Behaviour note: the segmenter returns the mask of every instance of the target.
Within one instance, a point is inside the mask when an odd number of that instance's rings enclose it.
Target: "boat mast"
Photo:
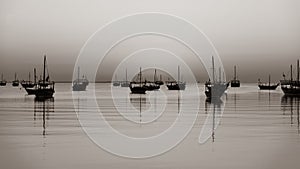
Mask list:
[[[219,67],[219,81],[221,84],[221,67]]]
[[[290,66],[291,79],[291,81],[293,81],[293,77],[292,68],[292,63]]]
[[[17,78],[17,76],[16,71],[15,73],[15,82]]]
[[[141,66],[140,68],[140,78],[139,76],[140,84],[140,88],[141,86],[142,77]]]
[[[29,83],[31,80],[31,76],[29,71]]]
[[[236,80],[237,79],[236,74],[236,66],[234,66],[234,80]]]
[[[127,82],[127,67],[126,69],[126,84]]]
[[[178,64],[178,83],[180,80],[180,66]]]
[[[34,68],[34,84],[36,84],[36,68]]]
[[[269,73],[269,85],[270,87],[271,76]]]
[[[213,72],[212,77],[213,75],[212,80],[212,81],[214,84],[215,78],[214,65],[214,57],[212,55],[212,68]]]
[[[297,83],[299,80],[299,58],[297,61]]]
[[[80,67],[78,65],[78,73],[77,82],[79,82],[80,74]]]
[[[1,81],[3,81],[3,72],[1,75]]]
[[[44,55],[44,61],[43,74],[43,84],[45,84],[45,76],[46,62],[46,55]],[[43,85],[44,87],[46,86],[44,85]]]
[[[155,68],[154,77],[154,83],[156,80],[156,70]]]

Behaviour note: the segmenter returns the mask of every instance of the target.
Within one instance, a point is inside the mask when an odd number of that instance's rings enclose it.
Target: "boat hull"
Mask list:
[[[206,87],[205,94],[207,98],[219,98],[223,95],[226,90],[228,86],[228,83],[223,83],[225,84],[221,83],[223,84],[214,84],[208,85],[207,83]]]
[[[144,87],[130,87],[131,93],[134,94],[145,94],[146,92],[146,88]]]
[[[19,86],[19,82],[17,81],[13,81],[12,84],[13,87],[18,87]]]
[[[84,84],[74,84],[72,88],[73,88],[73,91],[85,91],[86,89],[86,85]]]
[[[1,81],[0,84],[0,86],[6,86],[6,82]]]
[[[178,83],[180,84],[176,83],[174,84],[167,84],[168,91],[169,90],[185,90],[186,86],[186,84],[184,83]]]
[[[276,90],[276,88],[280,85],[278,84],[274,85],[258,85],[259,89],[262,90]]]
[[[282,86],[281,88],[284,93],[284,95],[289,96],[300,96],[300,88],[298,87],[284,87]]]
[[[240,81],[231,81],[230,85],[231,83],[231,87],[240,87]]]

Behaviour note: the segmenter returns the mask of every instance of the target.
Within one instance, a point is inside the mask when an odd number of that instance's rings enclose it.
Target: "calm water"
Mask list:
[[[190,133],[178,146],[163,154],[155,157],[144,159],[130,159],[117,156],[104,151],[91,141],[83,131],[77,118],[75,110],[84,111],[92,108],[85,104],[90,98],[81,98],[79,93],[74,93],[78,104],[73,104],[71,84],[56,84],[56,91],[54,99],[43,102],[35,102],[33,96],[27,96],[23,89],[13,87],[9,84],[0,88],[0,160],[1,168],[68,168],[72,169],[81,168],[120,168],[124,169],[139,168],[206,168],[244,168],[273,168],[298,168],[300,164],[299,98],[285,98],[279,88],[275,91],[258,91],[256,84],[244,84],[239,88],[230,88],[220,102],[214,104],[205,101],[203,90],[203,84],[199,84],[200,92],[200,110],[196,121]],[[96,84],[95,92],[97,97],[97,101],[106,119],[112,127],[124,134],[139,137],[152,136],[166,129],[175,119],[181,106],[188,105],[197,95],[190,93],[188,99],[181,98],[177,92],[166,90],[164,85],[162,89],[164,96],[160,95],[159,92],[148,92],[147,96],[130,95],[130,99],[114,97],[120,104],[116,109],[110,95],[111,84]],[[205,134],[210,138],[203,144],[199,144],[198,139],[207,115],[212,117]],[[128,117],[137,123],[132,123],[118,113],[117,108],[124,110]],[[116,88],[117,93],[128,93],[128,88]],[[158,113],[165,100],[167,100],[163,114]],[[154,111],[149,114],[143,113],[152,107]],[[224,112],[221,119],[219,109],[224,107]],[[132,113],[130,108],[132,107],[141,113]],[[216,114],[209,113],[215,106]],[[187,88],[196,88],[192,84]],[[89,86],[87,91],[93,91]],[[219,124],[215,131],[213,127]]]

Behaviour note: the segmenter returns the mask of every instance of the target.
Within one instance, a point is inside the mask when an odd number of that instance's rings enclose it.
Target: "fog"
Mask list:
[[[122,1],[113,0],[107,1],[89,1],[79,0],[75,1],[43,0],[29,0],[25,1],[19,0],[1,0],[0,5],[0,73],[4,74],[5,80],[12,80],[16,71],[19,79],[26,79],[29,71],[36,67],[41,71],[42,63],[42,56],[47,53],[49,71],[53,80],[58,81],[71,81],[75,63],[81,49],[90,36],[106,24],[118,18],[135,13],[146,12],[161,12],[181,17],[198,27],[210,40],[217,50],[222,60],[228,81],[233,75],[233,66],[237,64],[238,78],[243,82],[256,82],[258,78],[266,81],[270,73],[274,81],[278,81],[284,72],[288,73],[290,64],[295,64],[300,54],[300,0],[233,0],[181,1],[167,0],[162,2],[157,0],[147,1],[140,0]],[[172,50],[181,50],[183,59],[192,70],[198,80],[202,82],[207,80],[207,73],[200,62],[188,51],[169,39],[153,37],[138,37],[123,43],[106,56],[105,61],[99,69],[100,73],[96,81],[103,81],[110,80],[122,56],[128,55],[128,51],[138,49],[136,44],[143,44],[149,47],[165,48],[172,46]]]

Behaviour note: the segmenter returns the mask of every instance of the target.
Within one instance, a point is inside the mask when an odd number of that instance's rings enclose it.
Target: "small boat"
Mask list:
[[[115,81],[113,81],[113,86],[120,86],[121,82],[120,84],[120,81],[117,81],[117,74],[115,77]]]
[[[232,81],[231,79],[230,85],[231,83],[231,87],[240,87],[240,82],[237,78],[236,73],[236,66],[234,66],[234,77]]]
[[[154,82],[156,82],[156,68],[155,70],[153,80],[152,82],[150,81],[145,80],[144,88],[145,86],[148,91],[159,90],[160,89],[160,85]]]
[[[142,85],[142,76],[141,67],[140,69],[139,78],[139,82],[130,82],[129,88],[130,88],[132,94],[146,94],[147,87],[146,89],[145,85]]]
[[[145,87],[147,91],[159,90],[160,89],[160,85],[156,84],[155,82],[145,81],[144,87]]]
[[[259,80],[261,79],[258,79],[258,86],[260,90],[276,90],[276,89],[279,85],[279,83],[273,84],[271,84],[271,77],[269,74],[269,83],[263,83]]]
[[[6,82],[7,84],[6,80],[3,79],[3,74],[1,74],[1,77],[0,86],[6,86]]]
[[[185,90],[186,86],[186,82],[181,82],[180,79],[180,68],[178,65],[178,81],[168,81],[167,80],[166,85],[168,89],[169,90]]]
[[[21,81],[21,84],[24,89],[25,88],[33,88],[36,84],[36,79],[33,83],[31,80],[31,76],[29,71],[28,81],[23,81],[25,80]],[[35,68],[34,71],[35,73]]]
[[[55,93],[54,86],[55,83],[52,81],[50,81],[50,77],[48,73],[46,78],[46,54],[44,57],[43,75],[43,76],[42,80],[39,81],[35,87],[31,88],[25,88],[26,92],[27,90],[28,95],[32,95],[31,94],[36,96],[36,99],[41,100],[47,99],[49,98],[53,98],[53,94]]]
[[[229,85],[229,82],[226,82],[222,81],[221,76],[221,69],[219,69],[219,81],[216,81],[215,78],[215,72],[214,61],[214,57],[212,57],[212,69],[213,73],[212,77],[213,77],[212,81],[209,79],[210,80],[205,83],[205,94],[208,99],[219,99],[224,93],[227,89]]]
[[[295,80],[293,80],[292,67],[292,65],[290,65],[290,71],[291,75],[290,80],[286,80],[285,78],[285,74],[284,76],[283,74],[284,80],[279,81],[281,82],[281,88],[284,93],[285,96],[295,96],[299,97],[300,95],[300,89],[299,72],[299,60],[297,60],[297,79]]]
[[[125,82],[124,80],[121,84],[121,87],[129,87],[130,86],[130,82],[127,80],[127,68],[126,71],[126,77]]]
[[[156,70],[155,68],[155,72],[154,76],[155,80],[154,79],[155,84],[159,85],[163,85],[164,83],[162,80],[162,75],[160,75],[160,79],[158,80],[157,81]]]
[[[77,79],[73,81],[73,85],[72,87],[73,91],[85,91],[87,86],[89,83],[89,81],[83,76],[82,80],[81,78],[80,80],[80,69],[78,66],[78,74]]]
[[[15,78],[13,82],[12,80],[12,86],[14,87],[18,87],[19,85],[19,80],[17,78],[17,74],[15,72]]]

